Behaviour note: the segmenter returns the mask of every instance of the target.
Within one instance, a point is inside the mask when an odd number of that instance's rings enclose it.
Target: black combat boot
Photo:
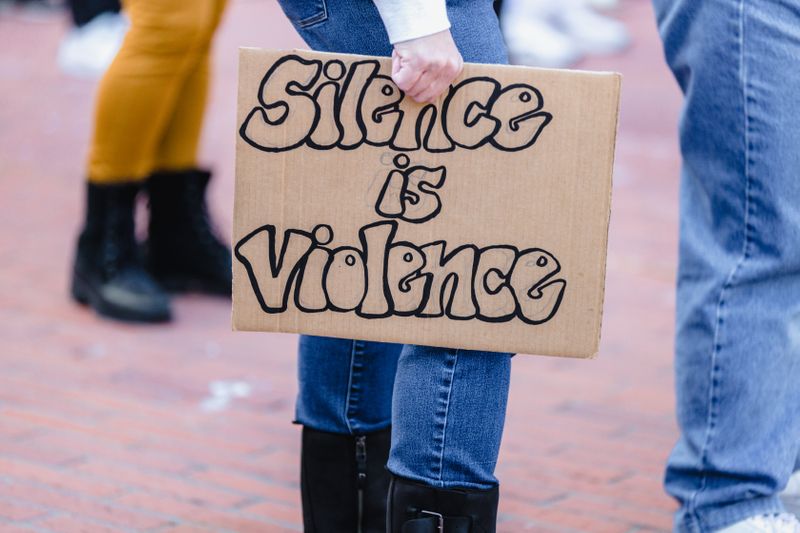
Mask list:
[[[301,486],[304,527],[305,533],[384,533],[386,526],[386,506],[390,477],[389,472],[385,469],[390,447],[390,429],[359,436],[343,435],[323,432],[304,427],[302,439],[301,470]]]
[[[153,322],[170,320],[170,308],[168,296],[143,266],[135,238],[134,225],[135,199],[140,186],[130,183],[126,184],[98,185],[89,183],[87,189],[86,222],[78,240],[71,290],[73,298],[81,303],[89,305],[101,315],[124,321]]]
[[[148,241],[145,246],[147,268],[167,290],[179,292],[191,291],[230,296],[232,284],[232,269],[230,249],[215,235],[209,220],[205,194],[210,177],[210,172],[195,170],[179,172],[165,172],[153,174],[148,183],[150,214]]]
[[[387,533],[495,533],[499,492],[498,487],[488,490],[448,489],[436,488],[396,476],[392,476],[389,494],[387,521]]]

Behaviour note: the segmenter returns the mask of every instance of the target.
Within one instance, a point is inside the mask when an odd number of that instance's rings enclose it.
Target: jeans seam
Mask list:
[[[456,349],[452,359],[452,364],[449,368],[449,382],[447,383],[447,387],[445,401],[444,415],[441,426],[441,436],[439,449],[438,466],[437,465],[438,472],[436,478],[440,486],[444,486],[443,481],[443,469],[444,453],[446,441],[446,432],[449,410],[450,401],[454,380],[455,368],[457,364],[460,350]]]
[[[715,326],[712,348],[709,394],[709,409],[706,433],[701,451],[700,466],[703,471],[699,488],[691,495],[687,511],[701,531],[708,531],[704,521],[697,511],[696,502],[698,495],[706,489],[708,478],[705,469],[716,423],[718,408],[719,369],[717,359],[722,347],[720,340],[721,329],[724,323],[725,294],[731,289],[739,272],[750,255],[751,239],[751,211],[752,207],[750,165],[750,121],[749,98],[745,52],[745,0],[739,0],[739,79],[741,85],[744,125],[744,166],[745,188],[744,194],[743,241],[741,255],[726,279],[721,289],[716,311]]]
[[[327,0],[320,0],[320,2],[322,9],[321,11],[315,14],[298,21],[297,24],[299,28],[304,29],[309,28],[315,25],[323,22],[328,19]]]
[[[349,416],[353,378],[356,347],[357,340],[353,340],[351,344],[351,350],[348,379],[347,390],[344,409],[344,421],[349,433],[353,435],[353,429],[352,429]]]

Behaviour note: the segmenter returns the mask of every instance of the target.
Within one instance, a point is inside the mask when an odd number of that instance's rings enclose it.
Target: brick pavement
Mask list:
[[[0,15],[0,221],[0,531],[72,532],[143,531],[183,533],[206,531],[300,531],[298,484],[298,429],[291,424],[295,366],[295,338],[285,335],[230,333],[228,303],[211,298],[187,297],[176,300],[176,323],[166,326],[134,327],[108,323],[73,305],[66,296],[67,273],[82,200],[82,163],[89,134],[93,83],[58,75],[54,55],[66,22],[59,14],[23,16]],[[498,474],[502,481],[500,532],[624,532],[668,530],[674,505],[661,491],[662,465],[676,436],[673,412],[671,353],[678,160],[674,131],[680,96],[663,65],[648,1],[627,0],[621,14],[633,31],[636,45],[623,56],[586,61],[584,68],[620,70],[625,76],[612,216],[605,323],[600,358],[591,362],[521,356],[515,359],[508,420]],[[286,47],[302,45],[273,2],[234,1],[216,45],[217,74],[204,144],[204,158],[217,169],[212,208],[225,231],[231,224],[236,46]]]

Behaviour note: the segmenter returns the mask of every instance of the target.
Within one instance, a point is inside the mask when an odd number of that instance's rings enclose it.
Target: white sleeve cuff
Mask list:
[[[434,34],[450,28],[450,23],[447,16],[445,0],[373,0],[379,12],[392,44]]]

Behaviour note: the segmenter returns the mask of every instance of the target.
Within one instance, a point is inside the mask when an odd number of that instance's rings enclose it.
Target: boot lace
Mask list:
[[[101,259],[104,270],[109,278],[117,275],[128,265],[138,265],[139,258],[135,239],[133,218],[123,210],[110,210],[106,223],[103,228],[103,235],[101,253]]]

